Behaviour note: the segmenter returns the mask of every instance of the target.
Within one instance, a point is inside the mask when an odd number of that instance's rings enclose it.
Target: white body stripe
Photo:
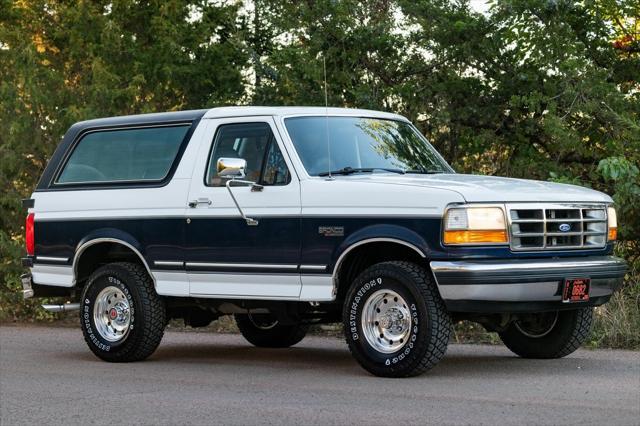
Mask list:
[[[157,271],[151,271],[155,281],[156,292],[160,295],[165,296],[187,297],[190,295],[189,290],[189,281],[187,275],[182,271]]]
[[[301,275],[302,288],[299,299],[301,301],[331,301],[335,299],[334,288],[334,282],[331,275]]]
[[[188,273],[190,288],[190,295],[198,297],[206,296],[211,297],[230,297],[254,299],[274,298],[292,300],[299,300],[301,289],[301,283],[300,276],[296,274],[286,275],[241,274],[203,273]]]
[[[74,276],[72,266],[58,266],[51,265],[35,264],[31,271],[34,283],[45,285],[65,287],[74,287]]]

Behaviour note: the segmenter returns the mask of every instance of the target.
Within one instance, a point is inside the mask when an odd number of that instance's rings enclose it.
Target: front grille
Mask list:
[[[556,204],[550,205],[528,204],[507,205],[509,217],[511,249],[517,251],[542,250],[579,249],[601,248],[606,245],[607,233],[607,211],[605,205],[584,205]]]

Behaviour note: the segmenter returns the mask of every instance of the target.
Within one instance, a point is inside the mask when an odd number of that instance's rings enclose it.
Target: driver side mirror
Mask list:
[[[245,159],[237,158],[226,158],[222,157],[217,160],[217,170],[218,176],[222,179],[226,179],[226,183],[225,185],[233,201],[241,216],[249,226],[257,226],[259,222],[255,219],[246,216],[236,198],[232,190],[232,186],[251,186],[251,192],[262,192],[263,186],[251,181],[243,180],[246,175],[246,171],[247,163]]]
[[[247,164],[247,160],[240,158],[228,158],[222,157],[217,160],[216,168],[219,177],[223,179],[243,179],[245,176]]]

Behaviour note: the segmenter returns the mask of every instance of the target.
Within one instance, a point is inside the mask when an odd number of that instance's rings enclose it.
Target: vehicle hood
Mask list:
[[[457,192],[468,202],[602,202],[611,203],[612,199],[607,195],[601,192],[579,186],[541,181],[477,175],[459,174],[408,175],[398,175],[375,173],[375,174],[351,176],[350,179],[367,180],[386,184],[409,185],[449,190]]]

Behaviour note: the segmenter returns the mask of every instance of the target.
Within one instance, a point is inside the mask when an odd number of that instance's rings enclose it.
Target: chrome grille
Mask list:
[[[607,233],[607,211],[605,205],[539,204],[507,205],[510,230],[510,241],[511,249],[517,251],[602,248],[606,245]]]

